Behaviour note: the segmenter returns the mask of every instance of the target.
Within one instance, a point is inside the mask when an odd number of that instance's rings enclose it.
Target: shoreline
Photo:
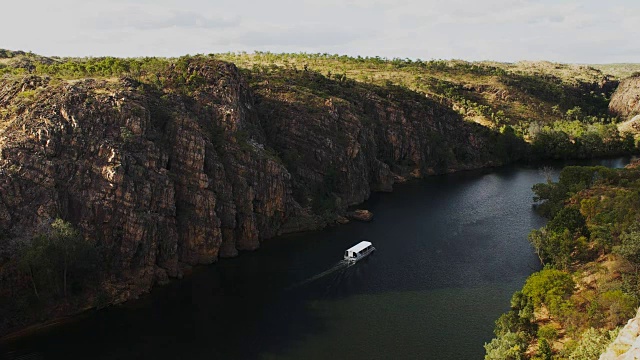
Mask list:
[[[112,306],[122,306],[131,301],[137,299],[134,297],[123,302],[115,304],[110,304],[102,308],[98,308],[94,306],[85,308],[81,310],[57,317],[38,323],[34,323],[6,333],[0,336],[0,343],[10,343],[48,328],[67,323],[72,322],[93,311],[99,311]],[[458,173],[484,172],[509,166],[517,166],[534,167],[546,164],[555,163],[559,166],[569,166],[574,164],[563,164],[575,162],[602,160],[611,160],[637,157],[639,154],[628,154],[624,155],[616,155],[598,158],[587,159],[543,160],[534,161],[526,160],[521,160],[501,165],[492,165],[475,168],[461,169],[437,174],[427,175],[420,178],[409,178],[404,182],[395,182],[394,184],[403,184],[409,182],[416,182],[429,177],[434,177]],[[310,229],[301,231],[282,234],[276,237],[304,233],[324,229],[328,227],[342,225],[337,222],[329,222],[319,229]],[[155,284],[137,298],[146,297],[153,291],[167,285]],[[217,261],[210,264],[204,264],[195,266],[192,268],[204,268],[216,264]],[[181,281],[182,278],[174,277],[170,277],[170,282]],[[366,203],[368,199],[352,207],[356,208]],[[389,192],[387,191],[372,191],[371,194],[378,192]],[[242,256],[241,251],[236,257]],[[259,248],[250,252],[259,251]],[[264,239],[267,241],[273,239]]]

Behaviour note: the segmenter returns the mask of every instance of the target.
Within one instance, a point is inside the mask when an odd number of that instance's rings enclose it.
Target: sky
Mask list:
[[[378,56],[390,58],[488,60],[511,62],[522,60],[545,60],[570,63],[605,63],[640,62],[640,0],[581,1],[553,0],[277,0],[260,1],[234,0],[99,0],[22,0],[3,3],[0,21],[0,48],[29,51],[48,56],[178,56],[188,54],[246,51],[332,53],[356,56]]]

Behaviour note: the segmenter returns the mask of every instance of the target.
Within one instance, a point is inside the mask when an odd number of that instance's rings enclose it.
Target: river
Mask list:
[[[526,277],[540,267],[526,236],[530,230],[542,226],[546,222],[532,211],[532,185],[545,180],[538,167],[512,166],[502,168],[437,176],[396,186],[393,193],[374,194],[363,206],[376,214],[372,223],[354,222],[320,231],[284,236],[265,242],[260,250],[196,269],[191,276],[156,289],[139,300],[97,311],[86,312],[73,320],[1,344],[3,353],[10,358],[48,359],[67,358],[122,359],[321,359],[483,359],[483,344],[491,340],[494,321],[508,308],[511,295],[522,286]],[[345,249],[367,238],[378,249],[371,256],[349,267],[339,264]],[[611,167],[622,167],[629,159],[615,159],[596,162]],[[557,164],[553,171],[555,177],[561,165]]]

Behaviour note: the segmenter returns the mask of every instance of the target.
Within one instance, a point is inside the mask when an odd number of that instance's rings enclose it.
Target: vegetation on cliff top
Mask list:
[[[557,182],[538,183],[533,188],[540,213],[550,219],[546,227],[532,231],[529,237],[545,269],[530,276],[521,291],[515,293],[511,302],[511,310],[496,321],[495,339],[485,346],[487,352],[486,359],[549,359],[553,352],[553,359],[596,359],[615,335],[614,330],[633,316],[640,301],[640,284],[637,277],[640,266],[640,230],[637,225],[640,218],[640,169],[636,167],[616,170],[603,167],[581,167],[571,166],[563,169]]]
[[[501,129],[533,143],[535,158],[580,158],[627,153],[634,140],[618,133],[616,125],[618,119],[609,115],[608,108],[609,101],[618,84],[618,79],[596,67],[538,62],[501,63],[434,60],[388,59],[376,57],[353,57],[325,54],[277,54],[266,52],[257,52],[253,54],[234,53],[199,55],[195,57],[218,59],[234,63],[253,79],[253,86],[260,86],[270,82],[290,83],[298,72],[313,71],[338,84],[368,84],[391,92],[396,87],[434,100],[456,111],[465,119],[497,130]],[[167,68],[180,72],[190,57],[172,58],[49,58],[27,53],[2,50],[0,54],[0,74],[21,75],[28,73],[55,77],[66,81],[82,78],[109,78],[123,76],[162,87],[163,74]],[[320,81],[294,85],[298,88],[304,87],[305,91],[289,91],[289,97],[301,99],[307,92],[327,98],[335,95]],[[624,67],[609,66],[600,68],[618,74],[625,74]],[[195,84],[197,80],[184,73],[185,83]]]
[[[524,133],[531,122],[548,123],[563,119],[577,119],[587,123],[610,122],[607,112],[608,101],[617,84],[617,79],[593,67],[542,62],[521,62],[516,64],[435,60],[387,59],[376,57],[353,57],[325,54],[275,54],[267,52],[257,52],[253,54],[238,53],[212,54],[206,56],[231,62],[248,71],[265,73],[278,68],[317,71],[341,82],[348,79],[382,86],[391,85],[401,86],[425,95],[451,102],[452,106],[466,118],[500,126],[508,124],[516,127]],[[126,75],[134,77],[154,77],[161,67],[185,59],[147,58],[47,58],[29,53],[4,51],[4,57],[0,52],[0,73],[20,74],[24,73],[45,74],[70,79],[89,77],[108,77]]]

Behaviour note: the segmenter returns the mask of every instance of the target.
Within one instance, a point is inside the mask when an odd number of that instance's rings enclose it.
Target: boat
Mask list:
[[[346,250],[344,256],[344,260],[351,262],[356,262],[361,259],[371,254],[375,249],[371,242],[365,241],[361,241],[361,242],[350,248]]]

